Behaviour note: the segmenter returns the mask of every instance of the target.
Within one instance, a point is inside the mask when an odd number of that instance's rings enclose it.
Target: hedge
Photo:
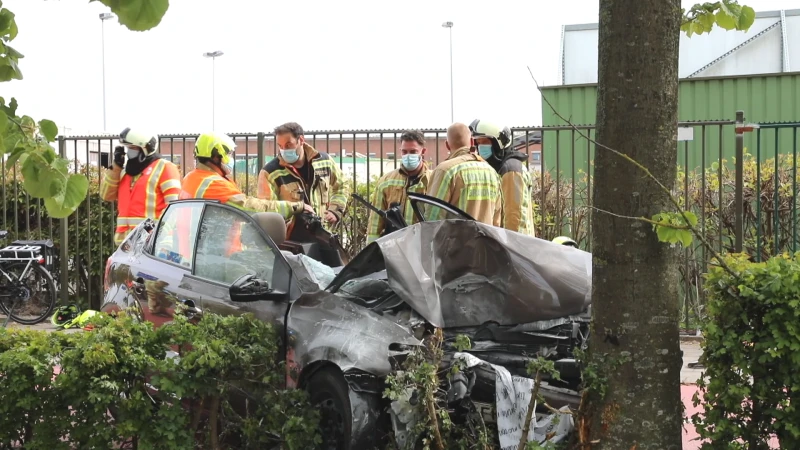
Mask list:
[[[700,392],[694,396],[695,405],[704,403],[704,413],[693,415],[693,420],[701,437],[710,440],[703,448],[716,449],[739,448],[753,450],[768,449],[770,439],[778,438],[781,448],[791,449],[800,448],[800,409],[796,401],[800,402],[800,327],[800,252],[792,256],[785,254],[760,263],[751,262],[746,255],[731,256],[726,261],[736,276],[718,267],[712,268],[707,277],[706,289],[708,294],[707,319],[704,325],[703,357],[706,370],[699,384]]]
[[[278,362],[279,338],[271,326],[248,315],[223,317],[208,313],[195,325],[176,315],[175,321],[158,328],[122,313],[115,319],[101,314],[94,330],[72,334],[14,329],[0,329],[0,390],[0,448],[19,446],[29,449],[105,449],[115,448],[166,449],[221,448],[256,449],[279,447],[289,449],[311,448],[320,442],[318,412],[311,407],[303,390],[283,390],[285,372],[283,364]],[[236,409],[231,399],[238,395],[247,397],[247,413]],[[169,346],[177,350],[178,358],[168,357]]]

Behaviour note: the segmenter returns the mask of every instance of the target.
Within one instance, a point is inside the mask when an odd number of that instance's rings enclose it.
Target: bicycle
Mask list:
[[[0,311],[8,316],[3,326],[7,325],[9,319],[23,325],[33,325],[41,322],[50,316],[55,305],[57,297],[55,282],[52,276],[45,266],[52,257],[47,251],[53,247],[52,241],[15,241],[0,250]],[[8,231],[0,231],[0,241],[8,237]]]

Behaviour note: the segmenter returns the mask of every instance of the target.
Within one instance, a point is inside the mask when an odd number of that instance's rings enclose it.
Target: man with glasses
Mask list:
[[[180,175],[177,167],[172,163],[162,158],[158,151],[158,136],[127,128],[120,133],[120,145],[115,148],[112,168],[105,170],[100,187],[100,194],[103,200],[111,202],[116,201],[118,205],[118,215],[114,238],[116,245],[120,245],[131,230],[147,219],[159,219],[168,203],[178,199],[181,188]]]
[[[342,174],[335,161],[326,153],[315,149],[305,141],[303,128],[298,123],[290,122],[274,128],[275,136],[280,155],[267,163],[259,173],[257,195],[260,199],[302,202],[312,207],[328,225],[334,225],[341,220],[347,201],[347,193]]]

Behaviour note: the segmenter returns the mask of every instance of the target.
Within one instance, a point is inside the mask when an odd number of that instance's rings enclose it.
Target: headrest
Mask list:
[[[278,247],[286,240],[286,223],[282,215],[274,212],[262,212],[252,215],[255,221],[267,234],[274,242]]]

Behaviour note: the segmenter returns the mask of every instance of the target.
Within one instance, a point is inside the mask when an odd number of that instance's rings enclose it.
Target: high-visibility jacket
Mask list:
[[[188,173],[183,180],[180,195],[180,199],[189,199],[193,198],[218,200],[222,203],[248,211],[261,212],[278,212],[287,220],[295,214],[303,211],[304,206],[303,202],[291,202],[259,199],[244,195],[228,174],[215,167],[203,164],[198,162],[195,169]],[[231,230],[229,237],[232,243],[229,253],[241,250],[240,236],[240,230]],[[186,226],[191,222],[181,221],[179,228]]]
[[[527,157],[519,152],[521,158],[513,156],[504,160],[500,166],[498,171],[501,181],[501,187],[503,195],[503,228],[535,237],[533,212],[532,191],[532,179],[529,171],[522,161]]]
[[[408,192],[425,193],[430,173],[427,165],[423,165],[421,172],[416,177],[411,178],[406,170],[402,167],[385,174],[378,181],[371,202],[377,209],[386,210],[393,203],[399,203],[401,207],[406,224],[410,225],[417,222],[407,194]],[[367,243],[371,243],[382,235],[385,227],[384,219],[374,212],[370,212],[367,229]]]
[[[340,220],[347,204],[347,187],[341,171],[334,160],[326,153],[318,151],[306,142],[303,146],[306,164],[310,163],[314,173],[314,179],[311,185],[307,186],[300,173],[295,167],[287,163],[279,156],[268,162],[259,173],[257,194],[258,198],[267,200],[304,201],[314,208],[315,212],[321,216],[327,211],[331,211]]]
[[[245,210],[256,212],[278,212],[287,220],[297,213],[302,212],[304,205],[302,201],[284,201],[260,199],[245,195],[231,178],[230,174],[224,173],[215,167],[197,163],[196,168],[185,176],[182,183],[180,195],[181,199],[197,198],[218,200],[223,203]]]
[[[115,165],[112,169],[106,169],[101,182],[100,191],[101,198],[106,201],[116,201],[118,210],[117,224],[114,239],[117,245],[121,244],[129,232],[146,219],[159,219],[168,203],[178,199],[181,187],[180,176],[177,166],[167,160],[159,158],[146,167],[139,175],[131,176]]]
[[[469,147],[463,147],[451,153],[447,160],[443,161],[432,171],[427,189],[427,195],[432,196],[449,203],[465,212],[480,222],[496,226],[502,226],[503,211],[501,206],[503,202],[499,176],[491,166],[477,154],[471,153]],[[442,210],[438,208],[434,208],[427,220],[441,220],[446,219]]]

